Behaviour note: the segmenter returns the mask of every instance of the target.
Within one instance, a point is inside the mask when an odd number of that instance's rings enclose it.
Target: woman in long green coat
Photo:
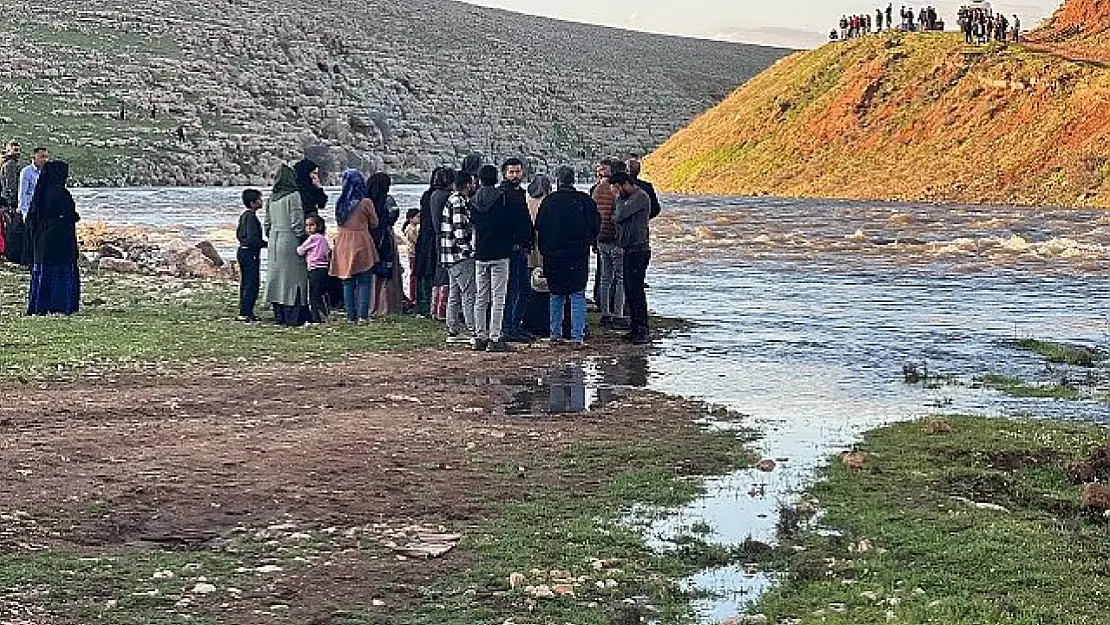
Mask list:
[[[308,273],[305,259],[297,253],[296,248],[305,237],[304,214],[294,171],[286,165],[282,165],[278,172],[277,179],[266,207],[264,228],[268,241],[268,259],[266,298],[273,307],[276,322],[282,325],[301,326],[309,319],[308,296]]]

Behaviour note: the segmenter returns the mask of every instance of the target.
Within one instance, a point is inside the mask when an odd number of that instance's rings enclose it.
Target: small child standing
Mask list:
[[[328,313],[324,299],[325,284],[329,273],[330,257],[330,246],[325,235],[326,225],[324,219],[317,214],[305,218],[305,227],[309,238],[297,248],[298,254],[305,257],[307,265],[309,278],[309,303],[312,323],[325,323]]]
[[[409,209],[406,215],[406,220],[402,227],[402,231],[406,241],[408,252],[408,268],[409,302],[410,308],[415,306],[417,294],[417,279],[415,271],[416,261],[415,251],[419,235],[420,225],[420,213],[419,209]]]
[[[237,251],[237,259],[240,269],[239,313],[238,320],[249,324],[258,320],[254,313],[254,309],[260,290],[260,251],[267,245],[263,238],[263,228],[256,214],[263,205],[261,193],[255,189],[248,189],[242,192],[242,199],[245,209],[240,217],[236,233],[239,244]]]

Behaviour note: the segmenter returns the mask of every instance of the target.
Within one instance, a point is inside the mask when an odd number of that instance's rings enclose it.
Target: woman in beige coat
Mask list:
[[[372,201],[368,198],[365,179],[361,173],[354,169],[348,169],[342,175],[342,191],[336,206],[336,235],[331,264],[330,275],[339,278],[343,283],[344,305],[348,322],[366,323],[369,319],[369,312],[373,283],[372,268],[378,261],[378,254],[369,230],[378,224],[377,214]]]

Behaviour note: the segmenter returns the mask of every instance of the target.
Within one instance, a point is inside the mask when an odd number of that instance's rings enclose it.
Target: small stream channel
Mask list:
[[[507,408],[508,414],[573,413],[599,408],[624,387],[640,387],[701,400],[747,415],[739,424],[760,434],[753,446],[778,465],[770,474],[753,469],[710,479],[708,493],[651,528],[660,545],[697,523],[709,524],[712,542],[735,544],[749,538],[774,544],[778,507],[794,502],[832,455],[851,446],[866,430],[888,423],[944,412],[1110,421],[1110,407],[1102,403],[1013,398],[960,384],[928,388],[903,382],[903,363],[926,362],[930,370],[967,382],[986,373],[1013,375],[1037,383],[1051,377],[1042,358],[1009,347],[1007,340],[1028,337],[1103,345],[1110,330],[1106,315],[1109,220],[1103,212],[1001,207],[971,207],[768,199],[669,197],[664,214],[654,222],[654,264],[649,275],[651,307],[666,315],[691,320],[692,329],[662,341],[646,355],[619,362],[601,355],[580,366],[563,367],[524,385]],[[238,189],[130,190],[78,190],[78,206],[84,217],[144,227],[175,236],[208,238],[224,248],[232,244]],[[705,572],[689,582],[716,595],[698,606],[707,624],[738,614],[773,582],[773,577],[738,567]],[[400,187],[396,192],[402,211],[415,203],[420,188]]]

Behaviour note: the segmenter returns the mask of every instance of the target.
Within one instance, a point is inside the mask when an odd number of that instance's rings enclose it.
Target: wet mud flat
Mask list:
[[[615,347],[608,359],[591,360],[566,348],[493,355],[433,350],[362,356],[347,364],[247,367],[218,364],[161,377],[123,373],[90,380],[9,382],[0,405],[0,546],[0,621],[27,623],[272,622],[320,623],[501,622],[522,615],[593,614],[587,622],[605,622],[625,604],[681,612],[684,601],[671,595],[671,581],[696,569],[655,555],[631,529],[619,527],[619,511],[637,502],[673,506],[699,494],[699,476],[726,472],[748,460],[739,438],[710,432],[698,424],[708,412],[703,405],[639,389],[644,353]],[[565,395],[592,397],[588,405],[551,399]],[[520,398],[529,393],[545,397],[530,403]]]

